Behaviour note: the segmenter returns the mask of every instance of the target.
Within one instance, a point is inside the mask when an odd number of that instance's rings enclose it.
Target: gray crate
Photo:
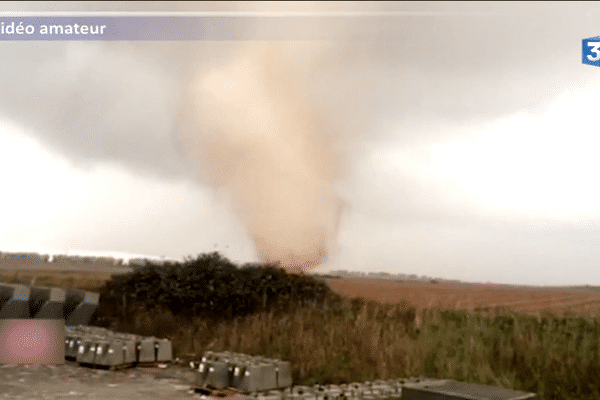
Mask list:
[[[93,364],[95,357],[95,348],[97,340],[101,338],[91,336],[87,336],[82,339],[77,350],[76,361],[81,364]]]
[[[208,375],[210,363],[207,361],[201,361],[198,366],[195,376],[195,385],[198,387],[204,387]]]
[[[38,286],[31,286],[29,300],[28,304],[29,308],[29,316],[34,319],[60,319],[64,318],[63,309],[66,297],[66,293],[65,290],[59,288]]]
[[[113,366],[120,365],[120,358],[122,358],[122,352],[120,355],[118,351],[118,344],[107,338],[103,338],[96,341],[94,363],[95,365],[104,366]]]
[[[129,366],[134,364],[136,360],[135,342],[130,340],[124,340],[116,338],[109,338],[98,341],[96,348],[95,361],[95,365],[104,366],[111,368],[125,366]]]
[[[266,390],[271,390],[279,388],[277,378],[278,378],[277,365],[273,363],[260,363],[259,366],[261,372],[262,378],[262,384],[263,388],[261,390],[265,391]]]
[[[249,390],[243,388],[248,387],[247,377],[245,377],[246,372],[246,368],[251,364],[249,363],[236,363],[233,369],[232,380],[232,386],[241,390],[245,390],[246,392],[250,392],[257,391],[257,389],[251,390],[254,388],[258,387],[258,384],[255,384],[249,388],[251,389]]]
[[[500,387],[483,385],[449,380],[440,380],[438,381],[429,381],[417,383],[409,383],[404,386],[402,390],[402,400],[515,400],[534,399],[538,396],[536,394],[513,390]]]
[[[137,359],[136,356],[136,347],[137,341],[130,339],[121,339],[121,349],[123,357],[123,364],[131,365],[135,363]],[[116,338],[110,338],[115,342],[119,339]]]
[[[275,360],[274,365],[276,366],[277,388],[281,389],[292,386],[292,370],[290,362],[283,361],[279,360]]]
[[[29,287],[24,285],[1,283],[0,286],[0,319],[25,319],[29,318],[29,311],[28,306],[30,291]]]
[[[65,325],[70,326],[77,326],[81,325],[83,326],[88,324],[99,303],[99,293],[69,289],[66,293],[66,298],[63,310],[63,315],[65,319]]]
[[[232,382],[232,375],[234,366],[227,360],[223,359],[224,360],[211,361],[208,366],[208,373],[206,377],[206,384],[217,389],[222,389],[231,386]]]
[[[170,340],[166,339],[160,339],[152,337],[143,338],[137,345],[138,355],[137,361],[141,363],[164,362],[172,361],[172,344]]]
[[[150,362],[156,362],[155,342],[150,338],[143,338],[137,345],[137,362],[143,363]]]
[[[77,355],[79,347],[82,343],[83,339],[81,337],[74,335],[69,335],[65,340],[65,358],[71,360],[76,360]]]
[[[255,363],[248,363],[243,366],[243,372],[239,376],[235,376],[235,371],[233,379],[234,387],[246,392],[254,392],[271,390],[277,388],[277,374],[275,364]]]
[[[173,357],[173,353],[172,344],[171,340],[167,339],[157,339],[155,342],[156,356],[157,362],[167,362],[172,361]]]

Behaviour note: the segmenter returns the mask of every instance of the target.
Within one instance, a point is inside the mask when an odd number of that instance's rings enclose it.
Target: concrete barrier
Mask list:
[[[70,326],[77,326],[81,325],[84,326],[88,324],[99,303],[99,293],[69,289],[67,291],[63,314],[65,319],[65,325]]]
[[[66,292],[59,288],[36,286],[30,286],[29,309],[29,316],[34,319],[61,319],[64,317],[63,313],[63,309],[66,298]]]
[[[26,285],[0,283],[0,319],[25,319],[29,318],[28,301],[29,301],[30,289]]]

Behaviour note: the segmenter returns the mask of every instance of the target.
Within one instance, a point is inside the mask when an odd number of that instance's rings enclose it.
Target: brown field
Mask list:
[[[438,283],[399,281],[360,278],[328,279],[324,281],[338,294],[353,297],[359,296],[376,300],[383,303],[396,303],[404,300],[410,302],[420,309],[435,307],[461,310],[485,310],[500,307],[519,313],[536,314],[548,310],[555,314],[575,314],[589,316],[600,316],[600,289],[591,287],[535,287],[488,284],[464,283]],[[10,269],[0,269],[0,281],[16,283],[30,284],[35,276],[35,285],[40,285],[93,290],[97,290],[116,273],[105,271],[42,270],[26,269],[22,270]]]
[[[107,281],[111,279],[112,273],[100,271],[74,271],[52,270],[39,270],[27,269],[23,270],[11,269],[0,269],[0,282],[28,284],[35,278],[34,285],[59,287],[65,289],[76,289],[97,290]]]
[[[550,309],[554,314],[569,313],[590,316],[600,316],[600,293],[592,288],[548,287],[535,287],[466,283],[459,284],[391,281],[361,278],[350,279],[325,279],[329,286],[338,294],[354,297],[359,296],[373,299],[386,303],[393,303],[405,300],[420,308],[440,307],[450,309],[462,309],[471,311],[481,309],[503,307],[519,313],[536,314]]]

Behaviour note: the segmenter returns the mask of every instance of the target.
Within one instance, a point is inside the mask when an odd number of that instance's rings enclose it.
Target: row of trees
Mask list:
[[[297,307],[318,306],[337,307],[341,302],[341,298],[324,283],[306,275],[288,274],[284,269],[272,264],[245,264],[239,267],[216,252],[208,254],[200,255],[197,259],[178,262],[155,263],[147,260],[145,265],[131,273],[116,276],[101,289],[101,309],[97,312],[131,312],[138,304],[151,309],[156,307],[169,309],[175,315],[229,318],[248,315],[267,310],[291,311]]]

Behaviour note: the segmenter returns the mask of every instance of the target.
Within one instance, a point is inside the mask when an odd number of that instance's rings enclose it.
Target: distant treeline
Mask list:
[[[452,280],[440,278],[435,278],[424,276],[419,276],[415,274],[393,274],[385,272],[371,272],[367,273],[358,271],[347,271],[344,270],[340,271],[334,271],[330,272],[324,277],[331,278],[364,278],[377,279],[401,281],[412,282],[448,283],[462,283],[458,280]]]
[[[58,264],[69,264],[73,265],[82,264],[96,264],[120,266],[127,265],[123,259],[117,259],[110,257],[90,257],[80,256],[56,255],[52,256],[48,255],[41,255],[37,253],[10,253],[0,252],[0,267],[6,263],[19,263]]]

